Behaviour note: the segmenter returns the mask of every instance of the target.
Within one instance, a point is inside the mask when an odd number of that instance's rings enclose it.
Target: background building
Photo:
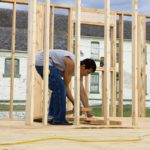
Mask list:
[[[26,85],[27,63],[27,24],[28,16],[27,11],[17,11],[16,37],[15,63],[14,98],[15,102],[25,102],[26,98]],[[12,10],[6,9],[0,9],[0,102],[9,102],[10,96],[10,76],[11,54],[10,52],[11,48],[11,42]],[[98,67],[100,65],[100,59],[104,57],[104,28],[102,27],[90,26],[86,25],[82,25],[81,30],[81,59],[88,58],[86,57],[93,58],[96,62]],[[132,87],[132,72],[131,67],[132,69],[131,54],[132,47],[131,38],[131,22],[126,20],[124,23],[125,28],[124,33],[124,45],[123,66],[124,70],[123,87],[123,96],[124,100],[128,100],[131,101],[132,93],[131,91]],[[60,14],[55,14],[54,45],[54,49],[67,49],[67,31],[68,27],[67,20],[68,20],[67,16]],[[102,93],[101,89],[102,85],[101,79],[103,78],[100,72],[96,72],[90,76],[89,89],[89,93],[90,103],[94,105],[101,103],[101,99]],[[149,77],[150,71],[150,24],[147,23],[147,81],[147,100],[150,100],[150,75]],[[118,72],[119,53],[118,48],[119,44],[117,44],[117,48],[116,61],[117,70]],[[125,105],[128,101],[124,101]],[[117,30],[117,37],[118,35],[118,28]],[[148,107],[150,104],[147,103]]]

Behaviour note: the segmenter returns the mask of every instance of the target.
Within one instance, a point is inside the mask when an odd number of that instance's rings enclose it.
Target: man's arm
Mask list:
[[[88,98],[83,85],[83,77],[81,77],[80,80],[80,95],[82,103],[84,107],[89,107]]]
[[[68,98],[74,107],[74,99],[72,95],[71,91],[69,87],[67,87],[66,93]]]
[[[72,59],[68,57],[64,57],[65,68],[64,77],[64,81],[66,85],[66,93],[68,98],[74,106],[74,99],[71,93],[71,91],[69,85],[70,82],[73,74],[74,72],[74,64],[73,60],[70,60]]]
[[[83,85],[83,77],[81,77],[80,80],[80,95],[83,106],[88,108],[89,107],[89,103],[87,95],[85,91],[85,89]],[[92,111],[88,111],[87,113],[87,117],[92,117],[93,116]]]
[[[74,63],[72,59],[68,57],[64,57],[65,69],[64,74],[63,78],[64,76],[64,81],[67,87],[68,87],[71,80],[72,76],[74,72]]]
[[[81,78],[80,87],[80,96],[82,103],[84,107],[89,107],[88,98],[84,88],[82,79]],[[73,105],[74,105],[74,99],[71,93],[69,86],[67,86],[67,96],[69,100],[70,100]]]

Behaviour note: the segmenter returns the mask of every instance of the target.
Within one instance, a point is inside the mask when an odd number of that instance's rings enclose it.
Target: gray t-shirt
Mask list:
[[[65,69],[64,58],[65,57],[67,56],[71,58],[74,62],[75,64],[75,55],[73,53],[66,50],[57,49],[53,50],[55,49],[50,49],[49,52],[49,65],[55,66],[61,73],[63,73]],[[38,66],[43,66],[44,57],[44,53],[45,52],[42,51],[38,52],[36,56],[36,60],[35,65]]]

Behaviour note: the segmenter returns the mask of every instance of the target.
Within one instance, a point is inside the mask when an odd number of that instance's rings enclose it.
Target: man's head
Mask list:
[[[96,68],[96,64],[94,60],[89,58],[85,59],[80,62],[80,72],[81,76],[87,76],[87,75],[92,73],[95,72]]]

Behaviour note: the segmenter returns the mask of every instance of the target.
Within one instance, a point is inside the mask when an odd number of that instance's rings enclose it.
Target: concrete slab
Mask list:
[[[139,126],[135,128],[130,128],[126,126],[130,126],[131,120],[130,118],[115,118],[122,121],[123,123],[122,127],[105,126],[81,125],[79,127],[73,126],[51,126],[53,125],[44,126],[39,123],[35,123],[31,126],[26,126],[24,121],[18,121],[0,120],[0,150],[85,150],[83,149],[90,150],[150,150],[150,118],[140,118]],[[7,144],[12,142],[12,146]],[[4,143],[7,143],[5,146]]]

